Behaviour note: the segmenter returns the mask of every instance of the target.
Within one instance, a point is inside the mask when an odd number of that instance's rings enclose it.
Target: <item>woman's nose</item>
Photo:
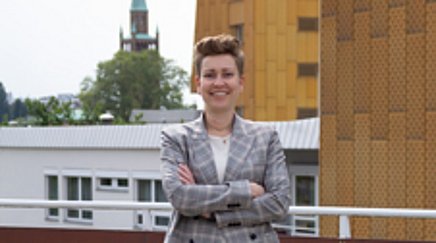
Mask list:
[[[215,86],[223,85],[225,84],[224,77],[222,75],[218,75],[214,83]]]

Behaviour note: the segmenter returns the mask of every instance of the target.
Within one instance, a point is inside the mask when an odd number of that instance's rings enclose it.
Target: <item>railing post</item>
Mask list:
[[[340,215],[339,218],[339,239],[350,239],[351,237],[351,233],[349,221],[349,217],[346,215]]]

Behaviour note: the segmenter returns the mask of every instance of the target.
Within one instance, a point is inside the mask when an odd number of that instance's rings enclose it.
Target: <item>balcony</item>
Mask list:
[[[0,226],[0,243],[19,243],[23,242],[42,243],[52,243],[56,242],[69,243],[74,243],[78,242],[83,243],[103,243],[122,242],[126,243],[163,242],[165,232],[160,229],[146,228],[131,230],[105,229],[95,229],[91,228],[83,229],[73,229],[47,227],[43,228],[33,227],[11,226],[7,225],[5,226]],[[418,242],[416,241],[401,241],[371,240],[353,239],[350,229],[349,217],[353,216],[419,218],[436,219],[436,210],[400,209],[374,208],[319,207],[308,207],[290,206],[288,213],[291,215],[331,215],[339,217],[339,234],[337,238],[332,239],[317,237],[297,237],[282,233],[278,234],[282,243],[316,242],[320,243],[325,242],[357,242],[361,243],[368,242]],[[80,209],[107,210],[129,210],[147,212],[145,215],[153,215],[153,212],[160,211],[168,212],[172,209],[170,203],[146,203],[115,201],[56,201],[34,200],[12,199],[0,199],[0,208],[13,208],[17,209],[28,208],[47,208]],[[292,229],[292,226],[275,224],[274,227],[281,232],[285,232]]]

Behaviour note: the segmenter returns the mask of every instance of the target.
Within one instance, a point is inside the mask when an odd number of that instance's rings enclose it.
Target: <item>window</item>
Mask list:
[[[138,201],[147,202],[168,202],[165,195],[163,190],[162,183],[160,180],[138,180],[137,182],[138,188],[138,192],[137,197]]]
[[[123,50],[127,52],[131,52],[132,50],[132,45],[129,43],[125,43],[123,46]]]
[[[316,63],[299,63],[298,66],[298,76],[301,77],[317,77],[318,71],[318,64]]]
[[[59,194],[58,187],[59,189],[58,182],[58,176],[52,175],[48,176],[46,176],[46,195],[48,200],[58,200],[59,198]],[[46,210],[46,215],[48,219],[58,219],[59,217],[59,209],[57,208],[50,208]]]
[[[313,175],[294,175],[293,178],[293,183],[294,205],[299,206],[317,206],[317,177]],[[314,215],[295,215],[292,219],[293,228],[292,235],[309,236],[318,236],[318,217]]]
[[[298,31],[318,31],[318,18],[314,17],[299,17],[298,20]]]
[[[142,202],[168,202],[164,192],[161,180],[156,180],[140,179],[136,181],[136,195],[137,201]],[[170,220],[170,215],[168,212],[156,211],[151,211],[150,213],[145,211],[138,212],[137,210],[136,215],[135,223],[137,227],[150,227],[153,229],[166,231]],[[152,225],[146,225],[150,223]]]
[[[92,200],[92,181],[90,177],[66,177],[66,182],[67,200],[72,200],[74,201],[79,200],[88,201]],[[81,209],[66,209],[66,218],[69,220],[81,222],[90,222],[93,218],[93,214],[91,210]]]
[[[104,177],[100,177],[102,178],[98,178],[98,189],[103,190],[125,191],[128,191],[129,187],[129,182],[127,178],[116,178]]]
[[[301,119],[317,117],[318,116],[316,108],[298,108],[297,113],[297,119]]]
[[[243,25],[241,24],[237,25],[232,26],[233,34],[239,41],[242,45],[244,41],[243,34],[244,36],[243,29]]]

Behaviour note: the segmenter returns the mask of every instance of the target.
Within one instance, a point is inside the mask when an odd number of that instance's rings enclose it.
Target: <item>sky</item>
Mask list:
[[[125,33],[129,33],[130,10],[131,0],[9,0],[0,2],[0,79],[7,92],[11,92],[14,98],[35,98],[66,93],[78,94],[80,90],[80,83],[87,76],[95,77],[98,62],[110,60],[119,49],[119,31],[122,27]],[[176,64],[191,74],[192,50],[194,35],[195,13],[196,0],[145,0],[149,11],[149,34],[154,37],[157,25],[160,33],[160,52],[163,57],[174,60]],[[200,98],[187,90],[185,96],[185,104],[201,103]]]

